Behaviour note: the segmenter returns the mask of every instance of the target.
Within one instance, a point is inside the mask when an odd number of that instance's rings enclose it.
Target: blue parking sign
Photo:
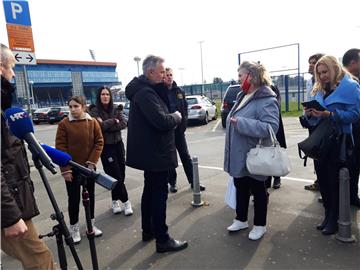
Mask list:
[[[23,0],[24,1],[3,0],[3,4],[5,13],[6,22],[9,24],[14,24],[27,26],[31,26],[31,24],[29,8],[28,2]]]

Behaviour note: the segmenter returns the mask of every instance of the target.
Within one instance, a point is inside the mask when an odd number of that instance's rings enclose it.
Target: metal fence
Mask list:
[[[299,81],[297,75],[286,75],[272,76],[272,80],[274,84],[278,86],[281,94],[282,106],[282,110],[287,112],[292,111],[298,111],[302,110],[301,103],[304,99],[306,95],[306,85],[304,77],[304,73],[302,73]],[[204,94],[209,98],[215,101],[221,101],[227,89],[231,84],[235,84],[234,80],[233,82],[214,83],[201,85],[203,84],[184,85],[180,87],[185,91],[185,95],[195,95]]]

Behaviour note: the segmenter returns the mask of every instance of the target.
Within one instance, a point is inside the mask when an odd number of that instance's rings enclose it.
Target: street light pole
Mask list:
[[[34,81],[29,81],[30,87],[30,106],[35,104],[35,100],[34,96],[33,87]],[[31,107],[30,108],[31,110]]]
[[[139,67],[139,63],[141,60],[141,58],[137,56],[136,57],[135,55],[134,60],[137,64],[137,71],[138,77],[140,74]]]
[[[186,68],[181,67],[177,69],[181,70],[180,71],[181,78],[181,82],[182,86],[184,85],[183,78],[183,70]]]
[[[205,90],[204,92],[204,85],[203,70],[203,62],[202,47],[202,43],[205,41],[199,41],[198,43],[200,44],[200,48],[201,64],[201,77],[202,89],[201,94],[204,94]]]

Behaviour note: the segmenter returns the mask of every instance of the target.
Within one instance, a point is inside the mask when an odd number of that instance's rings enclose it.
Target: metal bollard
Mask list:
[[[201,199],[200,185],[199,180],[198,161],[198,157],[194,156],[193,156],[192,160],[193,170],[193,198],[192,205],[195,207],[199,207],[203,205],[204,203]]]
[[[339,174],[339,211],[338,228],[338,232],[335,237],[338,240],[342,242],[350,243],[355,241],[355,237],[351,233],[351,228],[350,205],[350,199],[349,192],[350,194],[349,179],[349,172],[347,168],[341,168]]]

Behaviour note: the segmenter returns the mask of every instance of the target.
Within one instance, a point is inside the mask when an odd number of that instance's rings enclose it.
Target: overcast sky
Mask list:
[[[149,54],[155,54],[164,57],[167,65],[173,68],[175,79],[180,84],[201,83],[201,66],[199,41],[203,41],[202,46],[204,79],[210,83],[214,77],[219,77],[226,81],[237,78],[238,53],[289,44],[299,43],[301,71],[307,71],[307,59],[309,55],[320,52],[331,54],[340,58],[347,49],[360,46],[360,1],[356,0],[328,1],[258,0],[245,1],[239,0],[126,0],[104,0],[100,1],[84,0],[29,0],[36,57],[40,59],[84,60],[92,61],[88,49],[94,49],[98,61],[116,62],[120,80],[126,85],[137,73],[136,63],[133,59],[136,55],[143,59]],[[261,61],[271,70],[297,68],[297,46],[291,46],[280,50],[271,50],[256,54],[245,54],[242,59]],[[3,8],[0,10],[0,41],[8,45]]]

